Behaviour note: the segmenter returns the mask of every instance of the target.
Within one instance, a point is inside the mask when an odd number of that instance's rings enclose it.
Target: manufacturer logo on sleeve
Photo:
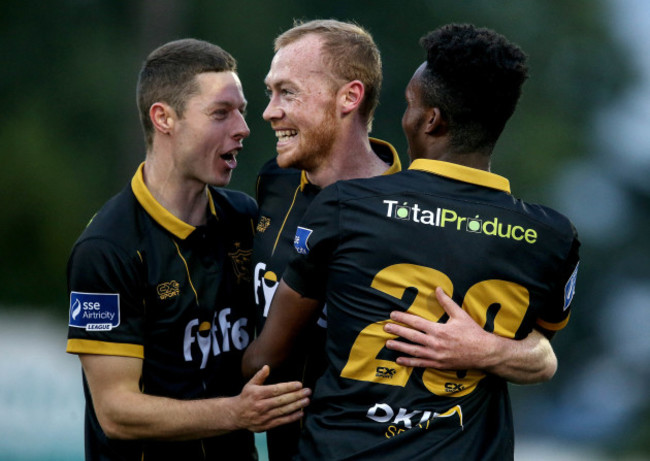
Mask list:
[[[310,250],[308,244],[308,240],[311,235],[313,231],[311,229],[300,227],[298,227],[294,239],[294,247],[299,254],[307,255]]]
[[[83,328],[88,331],[97,331],[99,330],[108,331],[118,326],[120,322],[119,307],[119,294],[91,293],[84,293],[72,291],[70,295],[69,327]]]

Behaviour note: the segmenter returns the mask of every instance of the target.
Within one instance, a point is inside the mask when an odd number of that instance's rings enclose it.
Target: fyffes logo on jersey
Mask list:
[[[197,346],[201,356],[200,368],[204,369],[207,365],[210,356],[217,356],[232,349],[243,350],[249,343],[250,337],[246,327],[249,319],[240,318],[233,321],[230,317],[232,308],[225,308],[214,314],[212,321],[199,322],[199,319],[193,319],[186,325],[183,346],[183,352],[185,361],[189,362],[193,360]]]
[[[262,262],[258,262],[254,269],[254,287],[255,301],[257,306],[263,305],[263,316],[267,318],[272,298],[278,286],[279,281],[277,276],[274,272],[266,270],[266,264]]]
[[[533,244],[537,242],[538,235],[535,229],[504,223],[496,217],[484,219],[477,215],[473,217],[463,217],[453,210],[445,208],[437,208],[433,210],[422,208],[417,203],[399,202],[395,200],[382,200],[386,207],[386,216],[393,219],[405,220],[434,227],[447,228],[490,236],[515,240]]]
[[[267,318],[272,299],[279,284],[279,280],[275,272],[266,270],[267,265],[263,262],[258,262],[254,269],[254,292],[256,305],[262,308],[262,315]],[[327,305],[324,305],[316,324],[322,328],[327,328]]]

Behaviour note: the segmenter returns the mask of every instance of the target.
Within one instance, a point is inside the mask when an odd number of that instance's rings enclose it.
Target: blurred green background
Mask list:
[[[572,320],[553,342],[561,365],[554,380],[540,386],[512,387],[518,438],[543,447],[582,447],[606,459],[650,459],[650,403],[646,389],[650,371],[650,296],[647,229],[650,204],[650,141],[644,133],[650,120],[647,57],[650,53],[649,6],[642,0],[482,0],[378,0],[374,1],[184,0],[4,0],[0,17],[0,97],[2,112],[0,119],[0,214],[3,224],[0,230],[0,371],[0,429],[12,428],[13,437],[0,435],[0,459],[64,459],[81,447],[51,448],[46,455],[29,458],[21,437],[32,438],[20,430],[23,412],[38,417],[33,398],[21,397],[26,372],[30,383],[57,375],[56,358],[64,355],[74,388],[68,392],[82,396],[77,364],[64,354],[68,299],[65,270],[69,249],[95,211],[128,182],[145,153],[135,105],[135,85],[140,65],[150,50],[174,38],[195,37],[218,43],[236,57],[249,106],[247,120],[251,129],[230,187],[253,194],[256,171],[274,152],[275,136],[261,116],[266,104],[263,81],[273,54],[273,37],[291,26],[294,19],[333,18],[358,22],[373,34],[384,58],[384,83],[372,135],[392,142],[408,165],[400,120],[405,107],[404,87],[425,56],[417,41],[424,33],[448,22],[469,22],[496,29],[528,52],[531,74],[518,109],[497,146],[491,171],[509,177],[514,195],[529,201],[545,203],[568,215],[576,223],[582,239],[582,258]],[[51,396],[60,395],[65,405],[78,405],[66,396],[30,387],[58,418],[40,423],[39,432],[63,427],[81,433],[79,411],[56,412]],[[40,347],[16,347],[21,341],[52,340]]]

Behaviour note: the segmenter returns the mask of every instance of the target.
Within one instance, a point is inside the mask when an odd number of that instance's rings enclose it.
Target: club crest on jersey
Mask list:
[[[565,286],[564,293],[564,310],[566,310],[570,305],[575,294],[577,276],[579,264],[578,262],[574,271],[567,282]]]
[[[257,225],[256,230],[257,232],[262,233],[266,231],[266,230],[270,225],[271,221],[269,217],[263,216],[261,216],[259,221]]]
[[[298,226],[294,239],[294,247],[299,254],[307,255],[310,250],[308,244],[308,240],[314,230]]]
[[[88,331],[108,331],[120,325],[119,294],[93,293],[85,293],[72,291],[70,295],[69,327],[83,328]]]
[[[247,282],[251,280],[251,272],[249,267],[251,263],[252,249],[244,250],[240,248],[241,242],[235,242],[235,251],[227,253],[231,260],[234,272],[237,278],[237,283],[241,283],[243,281]]]

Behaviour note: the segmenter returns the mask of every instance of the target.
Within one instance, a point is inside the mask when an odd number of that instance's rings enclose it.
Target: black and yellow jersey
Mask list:
[[[288,261],[293,252],[293,242],[297,226],[309,205],[321,190],[307,180],[305,172],[297,169],[283,169],[278,166],[275,157],[262,167],[258,176],[256,194],[259,210],[259,218],[254,241],[253,264],[253,273],[256,309],[256,327],[259,332],[263,326],[273,297]],[[323,355],[325,336],[324,329],[327,324],[325,310],[313,329],[306,333],[301,340],[301,348],[303,354],[279,370],[272,370],[272,380],[302,380],[306,386],[312,387],[315,380],[324,370],[324,359]],[[289,459],[296,446],[300,428],[298,423],[273,429],[267,433],[270,459]],[[401,164],[397,153],[391,144],[374,138],[370,138],[372,149],[389,167],[385,174],[391,174],[401,170]]]
[[[325,300],[328,306],[327,369],[316,385],[312,403],[307,409],[299,459],[420,459],[505,460],[513,458],[514,430],[506,381],[476,370],[446,371],[399,366],[394,360],[399,354],[384,347],[387,340],[395,336],[383,331],[392,310],[406,311],[434,321],[445,322],[448,317],[434,296],[438,285],[488,331],[510,338],[524,339],[534,327],[550,333],[563,328],[568,321],[577,272],[579,241],[574,227],[566,217],[546,207],[526,203],[511,196],[508,180],[495,174],[441,161],[415,160],[409,170],[391,176],[338,182],[322,191],[307,212],[295,235],[295,253],[283,276],[288,285],[306,297]]]
[[[194,227],[176,218],[158,203],[144,184],[141,166],[128,186],[105,204],[92,220],[74,245],[68,264],[68,281],[70,305],[67,352],[75,354],[97,354],[143,358],[141,388],[144,393],[178,399],[194,399],[237,395],[242,389],[241,358],[253,335],[253,307],[250,262],[257,209],[253,199],[243,193],[209,187],[209,219],[206,225]],[[84,377],[84,389],[86,400],[86,459],[172,459],[195,460],[222,459],[257,459],[252,434],[247,431],[234,432],[220,437],[185,442],[125,441],[107,439],[98,423]]]

